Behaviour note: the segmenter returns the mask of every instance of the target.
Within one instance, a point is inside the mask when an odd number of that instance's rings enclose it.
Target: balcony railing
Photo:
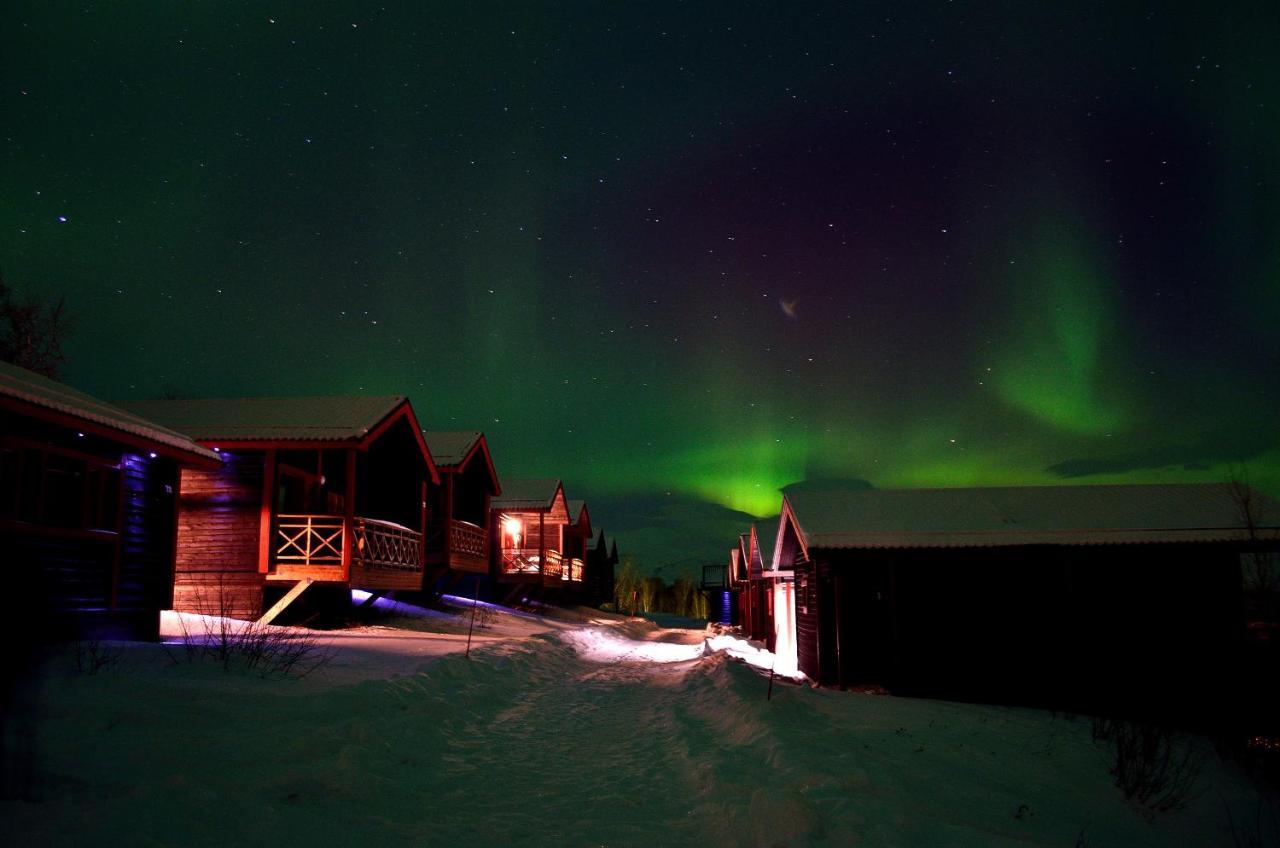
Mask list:
[[[448,529],[451,552],[483,558],[486,554],[487,550],[486,532],[483,528],[469,522],[455,520],[450,520]]]
[[[559,551],[551,550],[541,551],[536,548],[504,548],[501,553],[502,570],[503,574],[543,574],[544,577],[558,579],[562,572],[562,556]],[[545,563],[540,559],[545,552]]]
[[[354,517],[354,542],[352,559],[367,568],[401,571],[421,571],[423,567],[422,556],[422,534],[392,522],[362,517]]]
[[[308,515],[278,515],[277,520],[276,541],[274,559],[278,565],[331,566],[341,569],[342,565],[344,537],[344,518],[340,516]]]
[[[274,560],[278,570],[287,570],[292,567],[316,567],[342,569],[346,526],[343,516],[306,514],[277,515]],[[417,572],[422,570],[422,534],[392,522],[357,516],[352,521],[352,563],[368,569]]]
[[[584,571],[584,564],[582,559],[578,558],[564,559],[564,568],[561,576],[563,580],[571,582],[582,582]]]

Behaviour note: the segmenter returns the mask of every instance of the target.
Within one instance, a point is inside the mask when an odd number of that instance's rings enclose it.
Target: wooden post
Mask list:
[[[276,453],[275,449],[267,449],[264,455],[264,464],[260,518],[260,532],[258,562],[259,573],[267,574],[270,570],[273,542],[273,518],[275,499],[275,487]]]
[[[178,549],[179,512],[183,471],[180,465],[175,462],[175,467],[171,506],[172,510],[170,530],[171,534],[168,547],[168,562],[167,579],[164,597],[166,609],[173,609],[176,574],[176,561]]]
[[[444,506],[443,510],[444,514],[439,517],[440,525],[443,529],[443,564],[447,567],[452,567],[451,525],[453,521],[454,505],[453,501],[454,495],[453,474],[444,474],[444,481],[445,492],[443,502]]]
[[[841,607],[843,600],[842,592],[843,580],[837,571],[831,582],[833,587],[834,603],[835,649],[835,655],[838,687],[842,690],[847,689],[843,664],[842,649]]]
[[[539,570],[540,578],[545,578],[546,550],[546,545],[544,532],[545,528],[545,513],[539,512]]]
[[[475,621],[478,600],[479,580],[477,577],[475,580],[475,588],[473,596],[473,603],[471,619],[468,633],[468,637],[465,655],[465,658],[469,660],[469,655]]]
[[[343,580],[349,582],[351,573],[356,489],[356,457],[355,450],[349,448],[346,453],[345,462],[344,527],[343,539],[342,562]]]
[[[427,504],[428,492],[428,484],[427,480],[422,480],[419,485],[420,505],[420,531],[421,537],[420,546],[420,563],[423,569],[423,582],[422,589],[426,591],[426,571],[425,567],[427,558],[427,538],[429,519]]]

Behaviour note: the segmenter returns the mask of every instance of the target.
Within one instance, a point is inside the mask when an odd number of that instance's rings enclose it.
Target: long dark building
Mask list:
[[[13,365],[0,363],[0,546],[8,595],[17,610],[46,619],[37,626],[60,630],[63,638],[155,639],[158,635],[160,610],[171,606],[180,468],[212,473],[222,464],[218,455],[179,433],[140,416]]]
[[[1276,543],[1280,504],[1252,492],[1254,514],[1270,516],[1270,522],[1247,530],[1237,486],[1221,485],[1145,485],[796,492],[785,496],[775,568],[794,568],[799,667],[807,676],[827,686],[883,685],[895,693],[1068,705],[1084,709],[1188,697],[1227,682],[1243,634],[1241,553]]]

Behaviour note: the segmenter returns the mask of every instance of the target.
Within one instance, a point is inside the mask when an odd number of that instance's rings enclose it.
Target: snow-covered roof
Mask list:
[[[790,492],[785,499],[806,548],[873,548],[974,547],[1043,544],[1081,545],[1126,543],[1248,541],[1238,492],[1232,484],[1162,484],[1158,485],[1110,485]],[[1270,539],[1280,527],[1280,503],[1250,489],[1254,519]]]
[[[160,447],[171,449],[208,460],[219,461],[217,454],[198,444],[190,437],[133,412],[103,401],[58,382],[11,364],[0,362],[0,395],[24,403],[151,442]]]
[[[126,408],[180,430],[201,441],[360,441],[406,401],[405,396],[316,396],[312,397],[268,397],[129,401],[123,404]]]

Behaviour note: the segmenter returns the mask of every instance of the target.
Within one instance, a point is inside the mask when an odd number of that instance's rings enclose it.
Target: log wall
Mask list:
[[[222,467],[213,471],[187,469],[183,471],[178,525],[173,607],[181,611],[251,619],[261,615],[264,577],[258,570],[259,541],[265,456],[260,451],[227,456]]]

